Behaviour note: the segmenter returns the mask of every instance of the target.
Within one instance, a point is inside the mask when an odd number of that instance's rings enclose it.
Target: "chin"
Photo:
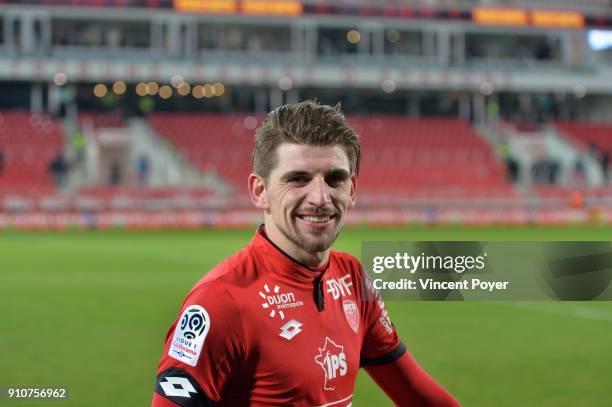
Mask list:
[[[326,242],[313,242],[311,243],[307,243],[303,245],[302,246],[302,247],[306,252],[311,253],[318,253],[323,252],[327,250],[332,246]]]
[[[335,240],[335,236],[330,237],[326,236],[324,237],[319,237],[312,239],[305,238],[301,239],[303,244],[302,243],[302,247],[307,251],[311,253],[318,252],[322,252],[328,250],[333,244]]]

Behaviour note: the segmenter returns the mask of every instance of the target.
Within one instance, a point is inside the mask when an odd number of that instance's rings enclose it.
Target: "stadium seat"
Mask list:
[[[48,172],[48,165],[62,149],[62,134],[58,123],[48,116],[19,111],[0,111],[0,148],[3,154],[4,162],[4,167],[0,175],[0,195],[25,195],[35,193],[52,193],[55,189],[52,179]]]
[[[430,119],[424,118],[382,117],[348,117],[349,121],[360,134],[363,153],[359,182],[360,195],[391,194],[396,197],[485,197],[492,196],[510,197],[515,195],[513,188],[505,181],[505,169],[490,147],[467,122],[456,119],[438,118]],[[149,116],[149,122],[158,134],[170,141],[195,166],[202,171],[213,170],[237,191],[244,191],[247,177],[251,169],[251,153],[253,146],[254,121],[252,117],[238,114],[218,115],[212,114],[156,113]]]

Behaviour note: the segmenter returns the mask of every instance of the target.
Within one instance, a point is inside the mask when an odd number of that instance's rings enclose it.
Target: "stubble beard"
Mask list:
[[[301,236],[296,225],[294,229],[290,231],[284,228],[278,228],[284,236],[294,244],[302,249],[308,253],[316,253],[323,252],[329,249],[333,244],[337,238],[341,230],[341,226],[338,226],[333,235],[329,240],[323,241],[317,239],[316,241],[311,241],[305,237]]]

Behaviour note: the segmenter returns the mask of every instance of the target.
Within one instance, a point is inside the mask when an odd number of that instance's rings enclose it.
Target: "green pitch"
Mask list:
[[[156,365],[160,357],[166,330],[175,317],[188,290],[210,268],[248,242],[253,231],[127,232],[0,233],[0,386],[67,386],[71,395],[67,401],[42,403],[46,405],[87,406],[144,406],[150,404]],[[386,304],[403,340],[419,362],[439,381],[468,406],[608,406],[612,397],[612,303],[450,303],[397,302]],[[610,240],[611,228],[497,228],[422,227],[402,229],[347,229],[334,248],[359,255],[360,240]],[[355,406],[391,405],[363,373],[356,388]],[[41,406],[41,402],[7,403],[0,400],[0,405]]]

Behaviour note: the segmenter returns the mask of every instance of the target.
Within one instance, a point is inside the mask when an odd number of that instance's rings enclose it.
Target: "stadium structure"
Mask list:
[[[612,6],[608,0],[488,0],[376,0],[271,0],[0,0],[0,228],[124,227],[128,228],[234,226],[256,223],[261,215],[250,206],[245,183],[250,170],[254,131],[269,110],[284,103],[315,98],[325,104],[339,104],[362,139],[363,157],[358,186],[358,205],[348,221],[371,224],[451,223],[470,224],[527,224],[612,223],[609,158],[612,151]]]

